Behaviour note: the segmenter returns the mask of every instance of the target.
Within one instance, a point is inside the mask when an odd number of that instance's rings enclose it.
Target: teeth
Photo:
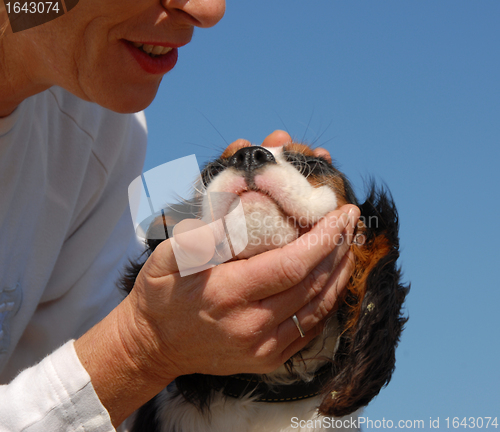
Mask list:
[[[152,54],[157,55],[161,55],[163,53],[164,49],[164,47],[159,46],[155,46],[152,50]]]
[[[163,48],[159,55],[164,55],[171,51],[172,51],[173,48],[169,47],[161,47]]]
[[[165,47],[146,44],[144,44],[136,42],[132,42],[132,43],[136,48],[140,48],[145,52],[148,54],[155,56],[161,55],[165,55],[173,49],[170,47]]]

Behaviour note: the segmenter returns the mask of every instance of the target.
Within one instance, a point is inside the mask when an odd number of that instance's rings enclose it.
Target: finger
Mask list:
[[[306,305],[311,303],[315,297],[322,293],[331,281],[332,275],[337,274],[336,271],[344,256],[349,251],[350,244],[346,239],[352,239],[352,232],[346,232],[342,239],[342,243],[330,254],[301,282],[292,288],[261,301],[261,307],[272,312],[272,319],[268,319],[271,326],[277,325],[287,319]],[[349,226],[346,231],[352,230]],[[344,284],[348,281],[339,281]]]
[[[173,250],[172,243],[172,239],[167,239],[159,244],[146,262],[144,267],[150,277],[157,278],[180,272]]]
[[[248,140],[242,139],[238,139],[230,144],[224,151],[221,156],[221,158],[227,158],[231,156],[238,150],[244,147],[248,147],[252,145],[251,144]]]
[[[289,333],[286,335],[282,334],[283,328],[277,328],[273,335],[261,344],[254,354],[256,358],[268,357],[272,364],[265,367],[271,366],[271,370],[274,370],[285,363],[287,360],[310,343],[313,339],[322,333],[323,328],[323,324],[321,324],[305,333],[304,337],[300,337],[297,327],[295,327],[295,332],[291,338]],[[290,342],[288,344],[278,343],[285,339]],[[254,373],[268,373],[266,371],[262,372],[258,370]],[[290,333],[288,328],[285,330]],[[288,320],[293,323],[292,319]],[[271,357],[268,356],[272,353]]]
[[[209,225],[202,221],[197,219],[192,219],[188,218],[183,220],[175,225],[173,229],[173,238],[172,245],[179,270],[186,270],[202,266],[210,261],[215,254],[216,244],[213,232]]]
[[[325,159],[330,163],[332,163],[332,159],[330,154],[328,150],[327,150],[323,148],[319,147],[313,150],[313,155],[321,157]]]
[[[354,255],[349,251],[343,258],[333,273],[325,287],[325,289],[308,304],[301,309],[295,314],[302,328],[306,334],[317,329],[318,325],[323,325],[324,319],[333,311],[338,307],[338,300],[343,298],[343,291],[349,279],[354,267]],[[295,346],[299,346],[295,342],[297,338],[300,338],[300,333],[295,323],[290,317],[282,322],[278,327],[278,336],[279,334],[278,345],[279,349],[284,352],[295,343]]]
[[[247,294],[241,293],[250,301],[258,301],[284,291],[302,282],[311,271],[323,261],[335,248],[344,230],[349,223],[354,226],[359,216],[359,209],[352,205],[346,205],[340,209],[332,212],[322,219],[307,233],[282,248],[273,250],[253,257],[246,261],[239,261],[231,264],[239,267],[234,270],[240,274],[240,280],[242,281],[241,290],[245,289]],[[219,273],[221,269],[216,269]]]
[[[278,147],[292,142],[292,138],[287,132],[280,130],[276,130],[269,135],[263,140],[262,145],[264,147]]]
[[[299,336],[284,349],[281,353],[281,361],[284,363],[293,356],[308,345],[311,341],[322,333],[324,327],[322,323],[305,333],[305,337],[301,338],[298,330],[295,326],[295,333]],[[289,321],[293,322],[291,319]]]
[[[296,315],[304,330],[307,331],[315,326],[326,318],[331,312],[337,308],[340,302],[339,300],[344,298],[343,292],[347,284],[354,269],[354,256],[351,250],[344,257],[333,273],[322,292],[296,313]]]

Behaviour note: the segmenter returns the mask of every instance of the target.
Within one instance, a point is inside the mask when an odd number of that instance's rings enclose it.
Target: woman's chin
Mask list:
[[[153,88],[142,88],[141,91],[132,91],[122,92],[117,95],[110,97],[103,101],[102,100],[94,101],[102,106],[118,113],[133,113],[141,111],[147,108],[153,102],[158,90],[159,84]]]

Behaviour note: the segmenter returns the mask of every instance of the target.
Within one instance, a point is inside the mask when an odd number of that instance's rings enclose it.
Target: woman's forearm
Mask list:
[[[132,321],[134,316],[130,309],[132,308],[131,302],[126,299],[104,319],[81,337],[75,343],[75,349],[80,360],[90,376],[94,388],[100,400],[107,410],[115,427],[122,423],[126,418],[165,387],[175,376],[168,373],[165,368],[155,363],[151,354],[155,347],[151,347],[151,352],[137,343],[135,339],[140,332]]]

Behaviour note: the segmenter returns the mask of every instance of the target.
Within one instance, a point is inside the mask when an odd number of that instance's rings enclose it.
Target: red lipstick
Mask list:
[[[154,57],[152,57],[141,49],[136,47],[130,41],[124,41],[127,48],[142,69],[149,74],[157,74],[162,75],[173,69],[177,62],[178,56],[178,52],[177,47],[172,47],[172,50],[165,54]],[[169,46],[169,44],[159,43],[150,45]]]

